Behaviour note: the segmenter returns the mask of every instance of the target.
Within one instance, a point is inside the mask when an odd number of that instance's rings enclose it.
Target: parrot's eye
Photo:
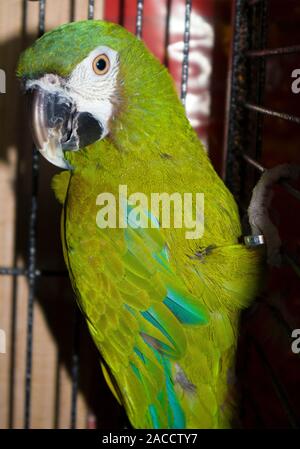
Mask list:
[[[110,62],[108,57],[104,54],[101,54],[96,57],[93,62],[93,68],[94,72],[98,75],[102,75],[106,74],[109,70],[110,66]]]

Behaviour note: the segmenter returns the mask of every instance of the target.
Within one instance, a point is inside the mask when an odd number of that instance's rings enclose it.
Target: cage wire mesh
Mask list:
[[[293,53],[300,53],[300,45],[271,49],[266,49],[268,0],[236,0],[234,12],[234,29],[231,78],[230,82],[228,112],[226,127],[226,182],[238,201],[242,210],[245,204],[246,178],[249,186],[248,174],[253,167],[257,174],[252,173],[250,183],[253,186],[258,176],[265,169],[259,161],[262,138],[262,123],[266,115],[300,124],[300,117],[263,107],[263,101],[266,58]],[[34,303],[38,279],[43,277],[66,276],[65,270],[60,272],[45,270],[37,264],[37,235],[39,172],[39,153],[33,148],[32,159],[32,170],[31,199],[29,215],[28,257],[25,269],[10,267],[0,267],[0,274],[16,277],[22,275],[27,277],[29,287],[27,317],[26,364],[24,413],[24,428],[31,428],[32,359],[34,323]],[[70,428],[76,428],[79,373],[80,366],[78,345],[80,328],[79,323],[80,318],[77,310],[74,326],[72,366],[72,394],[70,416]],[[192,0],[186,0],[183,42],[183,53],[180,98],[184,105],[186,100],[189,68],[190,31]],[[275,386],[286,409],[292,426],[296,426],[297,420],[275,375],[268,364],[262,350],[258,346],[257,351],[271,373]],[[136,36],[142,39],[143,31],[143,22],[144,0],[137,0],[136,9]],[[44,0],[39,0],[39,37],[45,32],[45,7],[51,7],[51,3]],[[87,19],[94,19],[95,0],[88,1]],[[290,194],[299,199],[300,193],[285,182],[284,186]],[[254,151],[250,152],[249,126],[251,126],[251,135]],[[286,254],[286,260],[295,268],[291,254]],[[26,15],[27,3],[32,0],[24,0],[24,15]],[[74,16],[74,2],[71,2],[73,6],[71,17]],[[12,341],[12,352],[15,345]],[[279,319],[284,322],[282,315]],[[287,332],[291,331],[287,325]]]
[[[287,122],[300,124],[300,117],[279,110],[275,110],[264,106],[266,86],[266,62],[271,58],[300,53],[300,45],[295,45],[272,48],[267,48],[266,44],[268,35],[269,15],[272,0],[236,0],[234,10],[234,30],[230,81],[228,98],[229,102],[226,126],[225,159],[226,170],[225,175],[226,183],[234,195],[239,205],[241,213],[244,213],[249,202],[252,189],[265,169],[261,162],[264,139],[263,127],[265,118],[279,119]],[[243,363],[248,363],[249,349],[253,347],[259,359],[261,364],[268,374],[273,389],[283,409],[290,427],[296,428],[300,425],[299,412],[286,391],[286,387],[270,361],[258,338],[253,333],[246,336],[248,351],[243,357]],[[264,306],[268,308],[268,313],[274,317],[278,327],[282,329],[287,341],[291,342],[292,328],[285,315],[269,301],[264,301]],[[299,263],[297,259],[284,245],[282,249],[284,262],[299,276]],[[287,182],[283,181],[280,186],[296,200],[300,200],[300,192]],[[263,416],[258,416],[261,412],[253,397],[247,393],[247,402],[252,405],[259,426],[263,421]]]
[[[226,183],[235,196],[241,207],[245,209],[245,174],[249,166],[255,168],[256,174],[260,174],[266,170],[258,160],[261,156],[262,134],[262,128],[264,116],[268,116],[300,124],[300,117],[287,113],[270,109],[263,106],[263,100],[265,84],[265,62],[266,58],[300,53],[300,45],[269,49],[265,48],[266,43],[267,29],[268,0],[237,0],[235,4],[232,67],[232,73],[230,81],[229,100],[230,101],[226,127],[227,132],[226,151]],[[300,192],[285,181],[282,185],[287,192],[297,199],[300,199]],[[253,154],[250,155],[251,139],[254,139]],[[255,183],[257,175],[252,178],[252,187]]]

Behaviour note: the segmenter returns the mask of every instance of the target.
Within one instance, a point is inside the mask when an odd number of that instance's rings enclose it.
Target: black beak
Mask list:
[[[29,102],[31,121],[31,127],[34,141],[37,148],[46,159],[53,164],[62,168],[71,168],[64,156],[64,151],[76,151],[102,138],[103,128],[100,122],[96,119],[88,112],[78,112],[75,103],[72,98],[63,92],[63,90],[45,90],[38,86],[29,90]]]

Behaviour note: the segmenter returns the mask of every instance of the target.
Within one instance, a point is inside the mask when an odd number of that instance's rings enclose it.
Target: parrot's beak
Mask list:
[[[64,151],[76,151],[100,139],[103,133],[103,128],[101,124],[93,115],[87,112],[78,112],[75,103],[70,96],[60,89],[45,89],[39,85],[33,85],[28,91],[32,133],[35,145],[40,152],[48,161],[57,166],[66,169],[72,168],[64,156]]]

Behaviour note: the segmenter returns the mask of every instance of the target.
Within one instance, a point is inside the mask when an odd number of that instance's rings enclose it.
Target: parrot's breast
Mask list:
[[[98,205],[97,200],[99,193],[108,192],[118,195],[118,184],[102,171],[96,174],[72,173],[64,206],[63,229],[64,251],[72,282],[92,336],[106,364],[105,376],[114,394],[124,406],[134,428],[201,428],[229,427],[235,401],[232,392],[232,373],[237,335],[238,311],[247,305],[256,293],[259,273],[259,257],[235,241],[230,235],[228,245],[213,245],[209,231],[202,241],[190,243],[183,241],[183,231],[175,229],[163,229],[149,211],[144,211],[150,226],[143,228],[133,222],[129,204],[125,210],[126,228],[100,228],[97,224]],[[210,248],[199,257],[191,257],[191,252],[203,246]],[[222,223],[217,223],[218,214],[214,213],[214,226],[222,228]],[[233,215],[233,228],[239,229],[236,220]],[[128,186],[133,190],[127,177]]]

